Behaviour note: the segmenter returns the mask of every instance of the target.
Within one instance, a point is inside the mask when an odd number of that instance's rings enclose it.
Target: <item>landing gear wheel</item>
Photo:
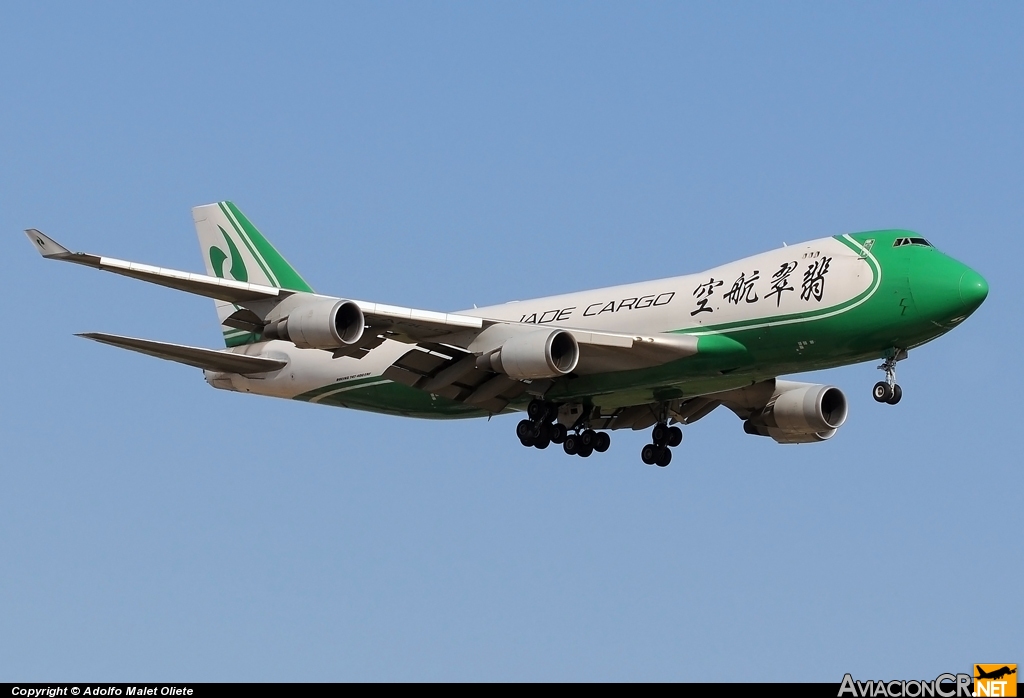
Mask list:
[[[544,420],[548,412],[548,406],[545,402],[535,399],[528,404],[527,413],[531,420],[539,422]]]
[[[580,439],[578,435],[574,434],[568,434],[563,443],[563,449],[566,454],[571,455],[576,455],[580,447]]]
[[[902,399],[902,389],[896,382],[896,366],[899,360],[906,359],[908,354],[906,350],[893,347],[885,353],[884,361],[878,368],[885,371],[886,376],[885,381],[877,383],[873,390],[873,396],[876,401],[895,405]]]
[[[665,424],[657,424],[652,431],[652,440],[655,445],[659,446],[663,446],[667,445],[670,437],[670,428]]]
[[[587,429],[580,433],[581,445],[585,447],[592,448],[595,446],[597,439],[597,432]]]
[[[581,445],[577,452],[578,456],[586,458],[590,456],[594,451],[593,446],[585,446]]]
[[[656,459],[656,465],[660,467],[665,467],[669,465],[672,459],[672,452],[667,448],[662,448]]]
[[[658,453],[658,447],[653,444],[648,444],[642,449],[641,456],[642,461],[647,465],[654,465],[657,459]]]
[[[896,384],[892,386],[892,396],[886,400],[887,404],[894,405],[898,404],[901,400],[903,391],[899,385]]]
[[[894,390],[887,382],[881,381],[876,383],[873,389],[873,396],[876,401],[880,403],[886,403],[894,397]]]
[[[517,424],[516,433],[520,440],[529,439],[533,439],[540,434],[535,433],[536,425],[529,420],[522,420]]]
[[[669,427],[668,446],[673,447],[679,446],[683,439],[683,434],[681,429],[676,426]]]
[[[594,450],[599,453],[606,452],[610,446],[611,438],[606,432],[598,432],[594,448]]]
[[[567,430],[565,426],[556,422],[548,428],[548,429],[551,442],[555,444],[562,444],[565,440],[567,436]]]
[[[536,440],[533,445],[538,449],[542,450],[547,448],[551,443],[550,438],[546,436],[542,436],[542,437]]]

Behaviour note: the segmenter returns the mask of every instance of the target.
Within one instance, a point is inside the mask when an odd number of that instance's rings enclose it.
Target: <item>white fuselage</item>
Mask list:
[[[852,247],[832,237],[781,248],[733,262],[700,273],[465,310],[459,314],[515,323],[609,332],[648,334],[680,331],[693,335],[713,333],[724,324],[754,328],[767,323],[769,318],[791,317],[783,322],[800,322],[800,313],[838,306],[864,293],[877,278],[868,263],[871,253],[850,240]],[[388,340],[361,358],[332,358],[331,352],[298,348],[286,341],[263,342],[234,348],[237,353],[288,360],[286,368],[256,377],[206,372],[208,382],[215,387],[279,397],[292,397],[332,384],[342,389],[349,381],[365,386],[367,378],[378,377],[411,348],[409,344]]]

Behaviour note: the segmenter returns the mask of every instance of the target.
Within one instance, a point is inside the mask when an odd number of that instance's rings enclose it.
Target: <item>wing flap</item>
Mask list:
[[[527,390],[528,384],[491,372],[475,368],[475,358],[473,354],[451,347],[427,343],[416,346],[392,364],[382,375],[386,378],[413,388],[455,401],[465,403],[492,413],[501,413],[510,402]]]
[[[637,336],[617,335],[609,333],[585,333],[574,330],[570,330],[579,343],[580,349],[580,359],[575,372],[581,375],[612,372],[656,366],[698,354],[698,338],[686,335],[675,335],[661,334],[650,336]]]
[[[84,333],[76,335],[94,341],[207,370],[231,373],[246,374],[264,373],[279,370],[287,365],[287,362],[269,358],[243,355],[221,350],[216,350],[101,333]]]

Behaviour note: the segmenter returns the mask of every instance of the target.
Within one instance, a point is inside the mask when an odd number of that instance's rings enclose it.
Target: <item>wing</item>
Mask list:
[[[237,304],[248,311],[234,314],[229,325],[250,330],[262,327],[262,320],[277,303],[291,296],[307,296],[311,298],[329,298],[323,296],[159,267],[86,253],[72,252],[37,229],[25,230],[27,236],[44,258],[70,262],[106,271],[182,291]],[[353,352],[370,345],[382,335],[400,341],[415,342],[461,331],[481,330],[486,322],[479,317],[423,310],[354,300],[364,314],[368,327],[377,332],[367,332],[366,340],[358,346],[344,348]]]
[[[544,397],[555,383],[553,379],[517,380],[492,370],[479,360],[481,353],[478,346],[468,349],[438,341],[420,343],[392,364],[384,373],[384,377],[402,384],[494,413],[500,412],[524,393],[536,397]],[[672,335],[636,336],[569,330],[579,342],[580,356],[578,367],[572,376],[650,367],[701,354],[711,354],[728,361],[746,349],[731,340],[705,339],[698,345],[698,338]],[[604,413],[599,410],[588,414],[595,428],[618,429],[625,428],[644,429],[658,422],[661,403],[634,405]],[[669,402],[669,417],[687,425],[701,418],[725,402],[714,397],[694,397]],[[508,324],[493,327],[504,334],[520,331],[536,331],[536,325]]]
[[[37,229],[28,229],[26,235],[44,258],[74,263],[186,292],[238,304],[243,309],[231,316],[229,326],[250,330],[259,330],[270,309],[287,298],[298,296],[326,299],[331,297],[182,271],[87,253],[72,252]],[[512,323],[456,313],[446,313],[354,300],[363,311],[368,329],[365,341],[356,346],[341,348],[339,355],[358,352],[387,338],[413,343],[445,338],[445,343],[479,352],[482,331],[494,325],[506,327],[498,336],[498,344],[510,335],[537,330],[537,325]],[[696,338],[676,335],[636,336],[628,334],[564,328],[573,334],[582,349],[580,372],[595,373],[656,365],[698,352]]]
[[[275,371],[285,367],[287,362],[269,358],[244,355],[225,350],[215,350],[101,333],[85,333],[76,335],[94,341],[207,370],[247,375]]]
[[[579,348],[579,360],[572,374],[587,375],[646,368],[707,352],[713,338],[698,338],[682,335],[656,334],[647,336],[515,323],[458,313],[446,313],[353,300],[362,312],[365,330],[354,344],[321,347],[339,356],[360,358],[389,338],[414,345],[385,375],[392,380],[494,412],[499,411],[525,392],[541,396],[552,384],[551,380],[516,380],[480,364],[476,359],[495,351],[515,335],[558,329],[572,334]],[[239,308],[222,322],[227,326],[259,334],[288,313],[325,301],[341,301],[334,297],[159,267],[87,253],[73,252],[36,229],[28,229],[26,235],[44,258],[65,261],[232,303]],[[91,339],[200,367],[239,373],[273,370],[262,364],[219,352],[105,335],[88,335]]]
[[[134,278],[186,292],[239,304],[245,304],[253,301],[272,300],[291,292],[281,289],[153,266],[85,253],[72,252],[36,229],[27,229],[26,234],[44,258],[70,262]]]

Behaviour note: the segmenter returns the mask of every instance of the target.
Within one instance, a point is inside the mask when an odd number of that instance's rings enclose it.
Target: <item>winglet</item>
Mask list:
[[[66,256],[72,255],[71,251],[67,249],[37,229],[28,229],[24,232],[43,257],[48,258],[60,258]]]

